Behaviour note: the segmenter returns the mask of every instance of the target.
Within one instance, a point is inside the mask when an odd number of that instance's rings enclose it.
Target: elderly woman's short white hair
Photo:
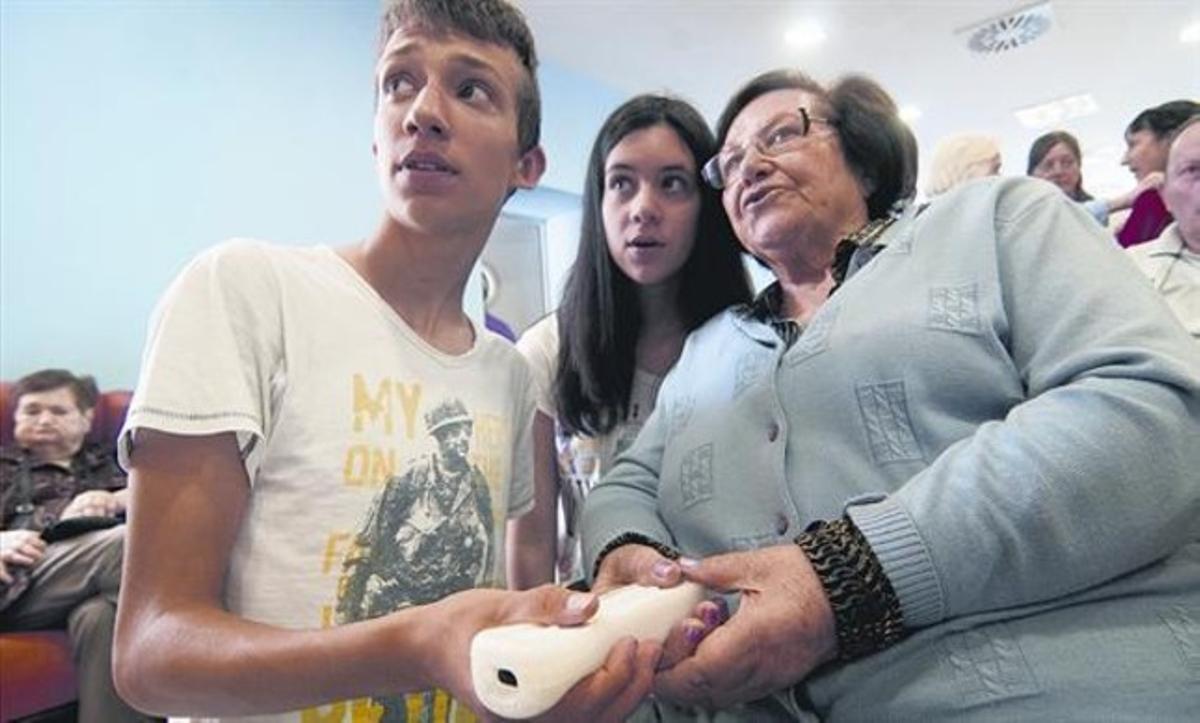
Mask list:
[[[931,176],[924,189],[927,196],[931,197],[945,193],[965,181],[998,174],[1000,166],[1000,149],[996,140],[990,136],[972,133],[961,133],[944,138],[935,146],[931,167]]]

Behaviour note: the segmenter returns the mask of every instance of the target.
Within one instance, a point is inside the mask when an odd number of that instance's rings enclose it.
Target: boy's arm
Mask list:
[[[508,523],[509,544],[508,549],[507,572],[510,589],[522,590],[554,581],[554,568],[557,543],[558,470],[554,437],[554,421],[547,415],[540,411],[535,414],[533,425],[534,455],[534,507],[528,513]]]
[[[121,694],[134,706],[153,713],[208,716],[239,715],[298,709],[332,701],[440,686],[479,709],[469,685],[467,649],[476,630],[519,620],[566,624],[582,622],[596,610],[595,597],[570,599],[568,592],[549,587],[521,595],[481,589],[453,595],[433,605],[401,611],[374,620],[322,630],[287,630],[245,620],[223,609],[221,595],[229,560],[251,492],[233,433],[187,437],[141,429],[132,458],[132,499],[114,654],[116,683]],[[552,713],[565,719],[620,720],[648,691],[660,648],[628,641],[614,649],[602,670],[582,682]]]
[[[321,631],[290,631],[247,621],[223,609],[222,590],[231,553],[248,501],[250,488],[233,434],[185,437],[142,429],[138,433],[131,474],[132,497],[115,644],[115,677],[120,693],[136,707],[163,714],[235,715],[294,709],[364,694],[369,691],[430,686],[417,663],[423,655],[397,656],[391,649],[414,650],[423,644],[409,615]]]

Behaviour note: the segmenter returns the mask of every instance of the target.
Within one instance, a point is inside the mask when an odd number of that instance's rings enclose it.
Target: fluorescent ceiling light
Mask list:
[[[1098,110],[1098,106],[1094,98],[1088,93],[1059,98],[1045,103],[1016,110],[1014,114],[1020,123],[1027,128],[1036,129],[1059,125],[1065,121],[1093,114]]]
[[[901,120],[908,124],[912,124],[922,116],[922,112],[917,106],[910,104],[899,107],[898,115]]]
[[[1184,27],[1180,33],[1180,42],[1185,43],[1200,43],[1200,22],[1195,22]]]
[[[795,24],[786,31],[784,37],[787,44],[793,47],[802,49],[814,47],[825,40],[826,34],[819,24],[811,20],[805,20]]]

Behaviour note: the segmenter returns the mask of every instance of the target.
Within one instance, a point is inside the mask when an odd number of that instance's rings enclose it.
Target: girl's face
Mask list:
[[[1052,146],[1032,171],[1033,176],[1052,182],[1069,195],[1073,195],[1080,184],[1081,175],[1079,160],[1066,143],[1060,142]]]
[[[696,230],[701,204],[697,165],[688,147],[671,127],[660,124],[632,131],[613,147],[605,160],[602,201],[602,217],[609,253],[617,267],[638,285],[651,286],[674,280],[689,257],[696,242]]]
[[[1144,129],[1126,134],[1127,150],[1121,162],[1126,165],[1139,181],[1149,174],[1155,172],[1161,172],[1165,170],[1166,164],[1168,143],[1154,134],[1151,130]]]

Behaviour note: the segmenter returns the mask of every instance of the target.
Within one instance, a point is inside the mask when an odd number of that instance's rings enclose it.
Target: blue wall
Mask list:
[[[94,373],[105,388],[133,386],[150,310],[175,273],[199,250],[236,234],[292,243],[342,243],[363,237],[375,227],[380,209],[370,156],[373,67],[378,0],[326,2],[105,2],[0,0],[0,378],[11,379],[43,366],[62,366]],[[545,62],[542,77],[545,112],[544,138],[551,165],[544,184],[578,193],[587,149],[604,115],[622,99],[618,92]]]

